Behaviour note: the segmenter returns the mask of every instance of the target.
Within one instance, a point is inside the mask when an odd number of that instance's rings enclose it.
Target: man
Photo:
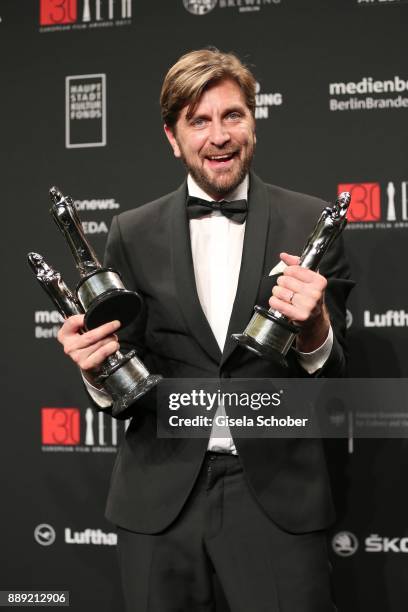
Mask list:
[[[135,347],[149,370],[170,378],[254,378],[344,375],[345,300],[351,286],[340,239],[333,244],[318,273],[298,267],[298,257],[285,251],[299,254],[324,205],[320,200],[263,183],[250,169],[255,147],[255,79],[234,55],[211,49],[187,53],[167,72],[160,99],[165,130],[175,156],[183,160],[189,176],[179,189],[149,204],[124,213],[112,221],[105,262],[120,271],[127,287],[139,291],[144,298],[144,310],[133,326],[120,333],[122,348]],[[209,439],[157,439],[155,394],[151,392],[132,407],[133,417],[115,465],[107,507],[107,517],[118,526],[120,560],[127,609],[139,612],[214,611],[212,576],[216,572],[232,612],[326,612],[332,610],[324,529],[333,521],[333,510],[321,444],[318,440],[217,438],[209,433]],[[289,353],[289,370],[263,360],[235,344],[230,334],[243,331],[250,318],[255,304],[268,304],[301,325],[295,350]],[[109,411],[110,397],[92,386],[92,369],[120,346],[116,334],[121,324],[113,322],[81,335],[83,317],[75,316],[64,324],[58,337],[68,355],[77,363],[98,406]],[[247,200],[247,214],[241,201],[232,217],[222,201]],[[283,273],[270,275],[272,268]]]

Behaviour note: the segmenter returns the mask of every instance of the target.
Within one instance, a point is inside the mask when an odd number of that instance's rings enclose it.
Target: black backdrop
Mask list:
[[[357,287],[350,300],[349,329],[351,372],[354,376],[403,377],[407,376],[406,257],[408,191],[407,146],[408,83],[407,50],[408,4],[400,0],[95,0],[0,0],[1,80],[1,120],[2,275],[3,281],[2,414],[1,589],[70,589],[72,608],[78,611],[96,607],[102,612],[123,610],[116,565],[114,529],[102,516],[112,463],[125,426],[91,412],[74,367],[67,362],[54,338],[58,324],[50,302],[31,276],[24,257],[29,250],[39,250],[73,286],[76,276],[69,251],[48,214],[48,189],[53,183],[75,198],[90,239],[101,257],[112,215],[143,203],[176,188],[183,176],[183,169],[173,158],[162,133],[158,102],[161,80],[169,66],[185,51],[211,44],[235,52],[252,65],[259,84],[256,171],[264,180],[332,200],[341,184],[353,190],[354,202],[345,239]],[[326,443],[338,513],[330,544],[336,599],[340,611],[406,611],[408,607],[407,444],[405,440],[341,440]]]

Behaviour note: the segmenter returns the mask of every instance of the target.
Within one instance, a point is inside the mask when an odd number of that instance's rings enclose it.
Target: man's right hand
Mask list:
[[[62,344],[64,351],[79,367],[82,371],[85,377],[92,382],[92,371],[96,368],[109,356],[120,349],[118,339],[115,333],[120,327],[120,321],[114,321],[107,323],[89,331],[84,332],[84,315],[75,315],[68,318],[64,323],[60,329],[57,336],[58,341]]]

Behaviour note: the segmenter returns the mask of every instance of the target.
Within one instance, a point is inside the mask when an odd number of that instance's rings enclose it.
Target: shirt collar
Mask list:
[[[224,200],[229,201],[248,199],[249,175],[247,174],[242,182],[233,190],[225,196]],[[199,186],[195,181],[191,175],[189,174],[187,178],[187,182],[188,194],[193,197],[197,197],[209,201],[214,200],[203,190]]]

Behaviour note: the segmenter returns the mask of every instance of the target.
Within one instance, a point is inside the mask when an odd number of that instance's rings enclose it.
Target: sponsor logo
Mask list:
[[[408,553],[408,537],[382,537],[377,534],[370,534],[364,541],[364,552],[369,553]],[[353,533],[346,531],[342,531],[335,535],[332,540],[332,545],[334,552],[340,556],[346,557],[355,554],[359,546],[357,538]]]
[[[403,94],[408,94],[408,80],[404,79],[397,75],[385,80],[376,80],[372,77],[363,77],[359,82],[335,82],[329,84],[329,107],[331,111],[351,111],[368,110],[397,109],[408,108],[408,97]],[[345,99],[344,100],[344,96],[349,96]]]
[[[283,0],[183,0],[184,7],[191,13],[199,16],[204,15],[212,11],[217,5],[219,9],[234,9],[241,13],[250,12],[255,12],[260,11],[263,7],[280,5]]]
[[[74,203],[75,206],[78,211],[94,211],[101,210],[99,211],[111,210],[115,210],[120,208],[120,204],[116,202],[114,198],[110,198],[108,199],[95,199],[75,200]]]
[[[41,439],[43,452],[76,452],[89,453],[93,452],[116,453],[118,444],[124,435],[130,421],[118,421],[106,415],[102,411],[96,412],[89,407],[84,412],[75,407],[42,407],[41,412]]]
[[[106,74],[91,74],[87,75],[66,76],[66,99],[65,144],[66,148],[100,147],[106,145]]]
[[[132,18],[132,0],[82,0],[40,0],[40,13],[39,17],[40,27],[39,31],[42,33],[49,32],[79,30],[86,30],[96,28],[130,25]]]
[[[387,327],[408,327],[408,312],[401,310],[388,310],[384,313],[372,313],[368,310],[364,310],[364,327],[372,327],[376,328]]]
[[[358,6],[374,6],[383,5],[381,6],[388,5],[395,5],[401,3],[407,3],[408,1],[408,0],[356,0]]]
[[[204,15],[208,13],[214,9],[217,4],[217,0],[183,0],[184,7],[191,13],[194,15]]]
[[[107,234],[108,232],[108,228],[107,224],[103,221],[99,222],[95,221],[83,221],[82,224],[83,229],[85,234],[98,234],[102,233]]]
[[[112,532],[107,533],[99,529],[87,528],[81,531],[74,530],[69,527],[64,527],[64,543],[71,545],[95,545],[99,546],[103,545],[108,546],[113,546],[117,545],[117,534]],[[50,546],[56,541],[56,531],[50,524],[39,524],[34,531],[34,537],[37,543],[43,546]]]
[[[64,540],[66,544],[93,545],[102,545],[115,546],[117,543],[117,534],[112,532],[108,533],[103,532],[101,529],[92,529],[88,528],[82,531],[74,531],[69,528],[65,528],[64,533],[65,538]]]
[[[375,182],[348,183],[338,184],[338,194],[342,191],[350,191],[352,199],[347,216],[349,222],[346,229],[350,230],[361,229],[375,229],[408,228],[408,181],[395,182],[389,181],[385,185]]]
[[[393,538],[385,537],[381,537],[377,534],[371,534],[365,541],[365,548],[366,552],[373,553],[378,552],[382,552],[389,553],[387,552],[400,553],[408,553],[408,537],[404,537],[400,538],[398,537]]]
[[[40,524],[35,527],[34,534],[34,538],[37,543],[43,546],[47,546],[52,545],[55,541],[56,537],[56,533],[53,527],[48,524]]]
[[[281,106],[283,102],[283,94],[278,92],[274,93],[265,93],[261,91],[261,86],[259,82],[256,82],[256,98],[255,119],[268,119],[269,115],[269,111],[271,107]]]
[[[357,537],[352,533],[348,531],[341,531],[335,535],[332,539],[332,545],[334,552],[338,555],[343,557],[347,557],[355,554],[357,550],[359,545]]]
[[[59,312],[56,310],[36,310],[34,313],[34,334],[36,339],[43,339],[56,338],[63,319]]]

